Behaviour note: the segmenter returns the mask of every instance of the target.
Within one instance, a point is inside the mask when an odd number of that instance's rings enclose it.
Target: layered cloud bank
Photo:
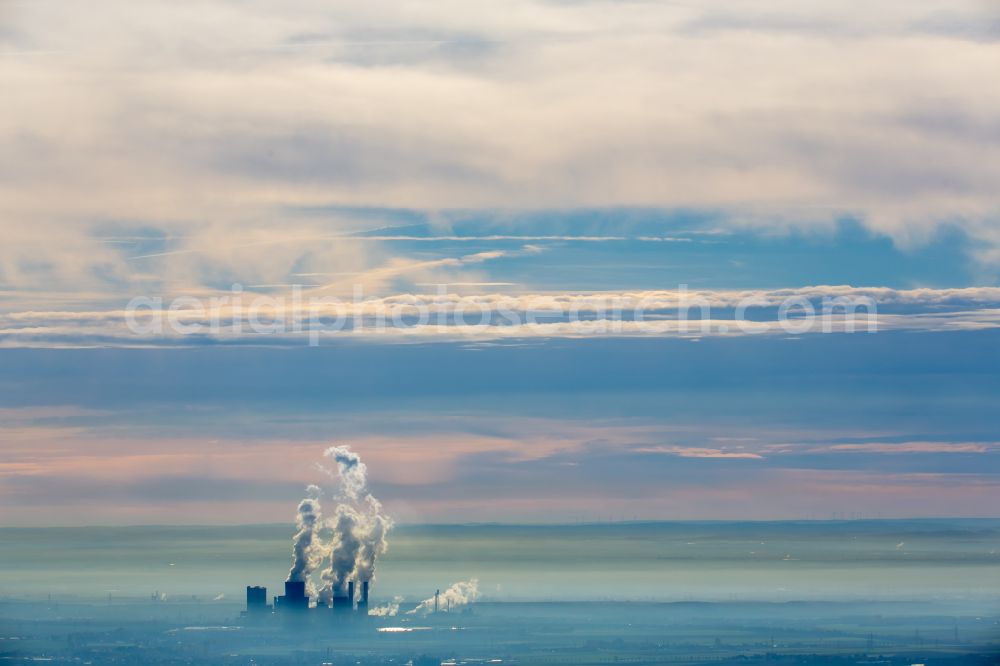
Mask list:
[[[443,286],[435,294],[410,294],[366,299],[359,291],[353,301],[324,296],[321,290],[295,290],[277,295],[244,293],[241,287],[206,298],[187,296],[169,300],[159,297],[134,298],[126,309],[102,311],[25,311],[0,315],[0,344],[7,347],[113,345],[121,346],[235,344],[279,345],[316,344],[345,338],[387,342],[513,340],[527,338],[744,336],[897,331],[951,332],[1000,328],[1000,288],[930,289],[904,290],[837,286],[774,290],[691,290],[575,293],[501,294],[449,294]]]
[[[1000,442],[993,440],[906,439],[922,425],[906,422],[883,426],[877,439],[851,419],[834,429],[759,427],[710,422],[659,423],[646,419],[533,420],[518,423],[507,417],[461,416],[450,413],[433,415],[434,431],[406,435],[409,424],[387,442],[365,436],[348,438],[352,447],[366,447],[365,459],[380,470],[374,480],[388,509],[409,521],[556,520],[633,516],[668,518],[801,518],[847,508],[871,515],[991,515],[1000,480]],[[315,456],[315,442],[290,442],[284,437],[253,442],[186,438],[145,442],[124,437],[120,426],[95,432],[78,433],[0,429],[8,448],[8,459],[0,467],[5,502],[0,514],[9,524],[28,524],[33,515],[58,525],[90,514],[91,520],[175,522],[195,519],[202,522],[282,520]],[[375,557],[382,555],[386,535],[384,511],[347,501],[354,509],[335,509],[346,497],[326,494],[321,511],[313,495],[300,504],[289,579],[314,581],[322,599],[343,591],[344,580],[373,580]],[[450,594],[443,589],[438,608],[446,610]],[[378,612],[400,613],[398,600]],[[469,599],[472,588],[461,585],[454,591]],[[384,412],[371,420],[392,421],[398,416]],[[433,609],[433,598],[428,597],[417,613]],[[285,431],[290,420],[283,414],[278,417]],[[462,603],[457,595],[450,599],[453,609]]]
[[[398,1],[297,3],[295,13],[273,0],[243,4],[212,1],[193,8],[166,2],[105,2],[99,9],[70,2],[20,2],[5,8],[0,65],[7,101],[0,110],[0,289],[99,291],[156,280],[200,286],[252,264],[244,278],[271,282],[297,261],[358,271],[380,259],[370,240],[317,246],[316,240],[384,223],[351,207],[378,206],[433,211],[635,206],[706,209],[719,212],[719,225],[769,231],[828,224],[847,214],[905,246],[929,241],[941,228],[957,228],[977,242],[972,252],[987,265],[997,259],[1000,95],[992,84],[1000,65],[997,6],[988,2],[767,2],[632,3],[513,0],[500,6],[478,0],[417,5]],[[538,238],[555,238],[567,230],[535,230]],[[145,260],[131,260],[120,251],[124,243]],[[339,206],[320,218],[299,213]]]

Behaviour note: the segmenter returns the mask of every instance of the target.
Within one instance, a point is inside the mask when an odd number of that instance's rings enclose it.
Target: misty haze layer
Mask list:
[[[540,526],[397,526],[390,549],[381,560],[373,600],[382,603],[402,595],[401,611],[408,611],[458,580],[478,579],[478,595],[483,601],[560,600],[730,601],[979,599],[987,602],[1000,593],[995,572],[1000,564],[1000,522],[985,520],[849,521],[789,523],[676,523]],[[206,604],[221,593],[229,603],[241,603],[246,584],[265,585],[278,592],[287,568],[289,525],[214,528],[176,527],[29,529],[0,529],[0,593],[37,600],[55,589],[76,599],[104,599],[108,595],[146,599],[154,590],[178,599],[196,595]]]

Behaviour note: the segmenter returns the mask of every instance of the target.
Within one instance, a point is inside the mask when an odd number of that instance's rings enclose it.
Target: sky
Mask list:
[[[993,2],[587,1],[435,2],[109,1],[87,6],[62,0],[0,0],[0,484],[0,525],[281,522],[290,519],[327,445],[348,444],[365,458],[374,490],[399,522],[544,522],[637,519],[781,519],[994,515],[1000,482],[1000,354],[1000,87],[1000,10]]]

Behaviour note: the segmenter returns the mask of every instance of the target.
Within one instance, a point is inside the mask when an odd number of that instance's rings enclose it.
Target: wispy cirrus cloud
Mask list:
[[[728,459],[742,459],[763,460],[763,455],[747,451],[731,450],[712,448],[676,446],[661,445],[632,449],[637,453],[664,454],[687,458]]]
[[[1000,449],[1000,444],[993,442],[950,442],[912,441],[895,443],[885,442],[876,442],[841,444],[830,445],[826,450],[834,453],[839,452],[885,454],[940,453],[985,453]]]
[[[842,453],[847,454],[910,455],[915,454],[984,454],[1000,450],[1000,444],[993,442],[917,441],[905,441],[899,442],[882,441],[876,442],[845,443],[828,445],[807,443],[763,444],[757,443],[719,448],[667,445],[645,446],[632,449],[637,453],[657,453],[689,458],[749,459],[763,460],[769,458],[780,461],[781,456],[806,456]]]

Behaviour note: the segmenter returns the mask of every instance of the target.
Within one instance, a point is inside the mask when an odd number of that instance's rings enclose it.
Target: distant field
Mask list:
[[[910,665],[916,663],[953,664],[991,664],[998,648],[997,614],[951,603],[906,604],[897,602],[691,603],[586,602],[582,603],[479,603],[469,612],[363,620],[355,618],[336,620],[329,612],[315,611],[300,621],[275,616],[246,626],[237,616],[239,603],[208,604],[182,600],[156,602],[149,600],[74,604],[39,602],[0,603],[0,658],[42,659],[68,663],[90,660],[96,663],[263,663],[404,664],[412,661],[415,666],[453,664],[595,664],[742,663],[749,660],[773,663]]]

